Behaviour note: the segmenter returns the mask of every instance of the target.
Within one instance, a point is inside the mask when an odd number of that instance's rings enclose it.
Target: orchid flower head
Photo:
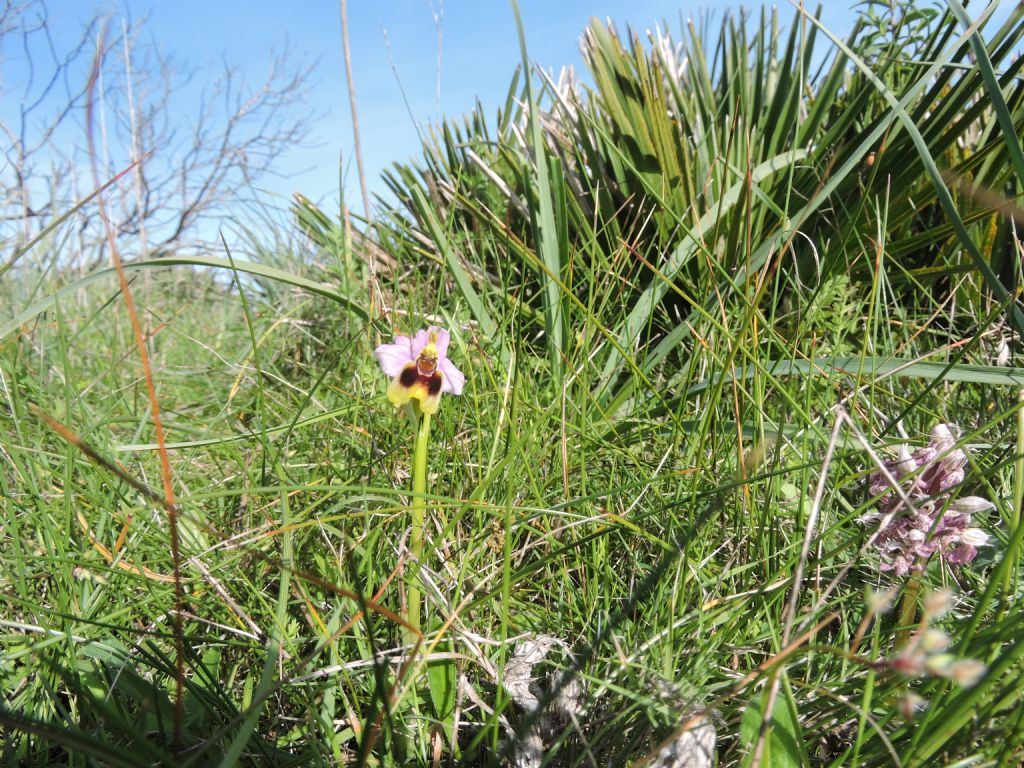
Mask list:
[[[466,376],[446,357],[451,337],[448,331],[435,325],[418,331],[413,336],[396,335],[394,343],[377,346],[375,355],[384,373],[392,379],[387,389],[388,398],[397,408],[413,401],[422,413],[430,414],[437,413],[442,393],[462,394]]]
[[[968,457],[964,449],[955,447],[960,431],[955,425],[940,423],[932,430],[929,443],[913,452],[906,446],[900,446],[896,458],[885,461],[885,472],[875,472],[868,479],[869,494],[877,500],[878,509],[861,517],[862,523],[880,526],[873,543],[882,551],[882,570],[894,570],[900,578],[913,570],[923,570],[932,556],[937,554],[950,565],[961,566],[975,559],[978,547],[987,543],[989,537],[982,529],[972,526],[973,515],[993,510],[995,506],[991,501],[977,496],[965,496],[953,501],[954,492],[964,481]],[[899,494],[894,487],[894,481],[901,488]]]

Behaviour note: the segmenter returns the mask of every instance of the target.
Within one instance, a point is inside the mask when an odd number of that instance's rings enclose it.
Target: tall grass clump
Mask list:
[[[283,248],[124,264],[128,274],[157,270],[139,305],[160,401],[181,534],[181,574],[172,573],[158,443],[124,304],[108,269],[77,278],[45,273],[67,221],[4,279],[9,308],[0,320],[4,588],[2,760],[12,764],[217,765],[859,765],[1013,764],[1024,758],[1019,595],[1024,455],[1018,308],[1024,95],[1019,69],[1024,10],[1015,7],[1000,26],[950,6],[867,5],[849,38],[840,41],[810,14],[725,16],[720,25],[641,34],[594,21],[582,36],[586,76],[535,71],[517,15],[524,60],[494,118],[482,108],[432,129],[418,158],[392,166],[373,226],[361,227],[296,195],[294,220],[315,253]],[[382,372],[373,356],[430,325],[451,334],[445,355],[467,376],[461,397],[444,399],[421,443],[383,395],[413,365],[406,387],[428,386],[433,355],[418,347]],[[366,311],[371,248],[384,309]],[[180,590],[183,659],[176,657],[175,590]]]

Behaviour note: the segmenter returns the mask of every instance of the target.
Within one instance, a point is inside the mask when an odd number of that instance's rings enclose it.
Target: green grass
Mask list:
[[[174,632],[175,589],[159,456],[138,352],[112,270],[79,278],[59,271],[59,240],[44,240],[3,275],[0,326],[1,656],[3,765],[431,765],[435,750],[458,763],[496,765],[542,719],[549,765],[631,764],[646,758],[696,711],[711,710],[719,766],[1013,764],[1022,758],[1021,623],[1022,369],[994,364],[1001,335],[1020,362],[1015,316],[1020,241],[986,197],[940,183],[947,171],[1018,202],[1024,173],[1017,163],[1024,99],[1011,53],[1024,35],[1020,10],[1002,30],[985,31],[986,60],[950,18],[907,16],[897,33],[866,21],[845,44],[851,57],[817,59],[814,24],[724,21],[720,36],[687,29],[685,82],[667,84],[648,45],[597,25],[590,30],[593,88],[570,97],[537,78],[520,101],[521,74],[495,127],[480,114],[441,127],[419,162],[396,166],[390,177],[400,204],[384,212],[377,236],[391,264],[381,277],[389,313],[368,315],[364,260],[335,221],[301,200],[297,220],[318,252],[163,260],[133,290],[152,359],[180,522],[186,675],[178,680]],[[993,538],[974,562],[955,571],[934,559],[922,576],[923,594],[951,588],[955,607],[936,623],[956,657],[984,661],[989,672],[970,688],[934,675],[896,673],[897,611],[875,615],[873,591],[904,585],[880,564],[859,517],[873,507],[863,480],[876,468],[870,453],[925,441],[936,422],[955,422],[972,450],[961,492],[993,499],[998,509],[975,519]],[[462,397],[446,396],[432,426],[424,555],[414,576],[408,557],[413,430],[386,399],[373,347],[433,322],[452,329],[451,357],[468,376]],[[503,682],[518,641],[539,634],[564,642],[534,672],[548,679],[541,715],[526,712]],[[421,644],[404,646],[411,579],[424,600]],[[557,688],[580,686],[577,712],[549,725]],[[899,706],[910,690],[929,702],[909,719]],[[522,104],[545,110],[548,120],[525,122]]]

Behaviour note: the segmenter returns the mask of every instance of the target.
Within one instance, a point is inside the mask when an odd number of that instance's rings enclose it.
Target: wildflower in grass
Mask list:
[[[882,569],[895,571],[900,578],[913,570],[923,570],[931,556],[937,552],[949,565],[962,565],[970,562],[977,556],[977,547],[986,543],[988,536],[980,529],[972,526],[972,515],[994,509],[992,502],[977,496],[965,497],[951,503],[952,491],[963,482],[967,455],[955,445],[954,431],[949,425],[940,424],[933,429],[929,444],[911,453],[907,446],[901,446],[897,458],[885,462],[886,472],[876,472],[869,479],[869,493],[878,499],[878,509],[861,518],[862,523],[881,526],[881,530],[875,544],[883,553]],[[886,473],[897,482],[902,493],[898,493]]]
[[[457,395],[462,393],[465,381],[464,374],[446,357],[450,341],[449,332],[435,325],[424,330],[420,330],[412,337],[397,335],[393,344],[382,344],[376,348],[375,355],[385,374],[392,378],[387,390],[388,399],[398,408],[414,400],[414,407],[418,407],[423,414],[437,413],[442,392]]]
[[[398,335],[393,343],[377,346],[375,355],[384,373],[392,379],[387,390],[388,399],[397,407],[406,406],[410,411],[416,430],[413,467],[413,494],[411,509],[410,552],[413,562],[412,582],[408,590],[409,623],[415,627],[420,627],[420,591],[414,575],[422,559],[426,509],[427,458],[431,417],[438,410],[442,393],[461,395],[465,381],[464,375],[447,357],[450,340],[449,332],[433,325],[411,337]]]

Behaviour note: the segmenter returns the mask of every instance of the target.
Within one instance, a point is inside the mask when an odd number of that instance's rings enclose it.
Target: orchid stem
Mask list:
[[[421,563],[425,522],[426,501],[425,497],[427,473],[427,448],[429,441],[431,414],[423,413],[420,418],[415,444],[413,471],[413,490],[410,541],[410,549],[412,560],[412,578],[408,592],[408,609],[409,623],[419,630],[421,619],[421,597],[418,582],[418,573]]]
[[[1021,523],[1021,512],[1024,501],[1024,408],[1019,408],[1017,414],[1017,435],[1014,480],[1012,502],[1009,518],[1009,539],[1013,538],[1015,532]],[[1006,570],[1003,584],[1004,596],[1012,594],[1010,587],[1020,560],[1019,548],[1015,548],[1012,553],[1013,560],[1012,567]],[[1024,388],[1018,392],[1018,402],[1024,402]]]
[[[921,576],[920,572],[915,572],[905,585],[897,620],[897,629],[894,646],[896,651],[904,649],[908,644],[913,633],[917,614],[917,599],[920,592]]]

